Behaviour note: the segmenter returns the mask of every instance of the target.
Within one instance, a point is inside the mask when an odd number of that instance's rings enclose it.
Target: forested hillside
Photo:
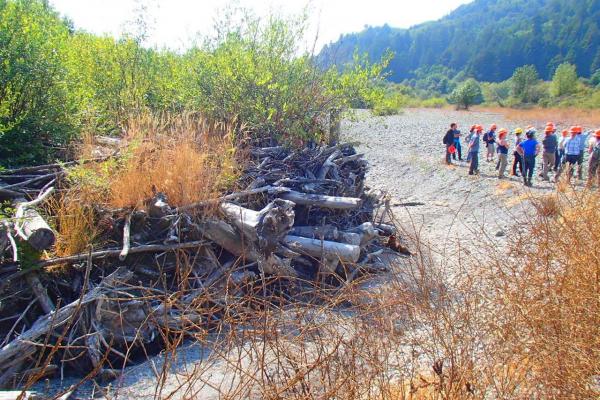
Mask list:
[[[389,48],[396,56],[390,63],[390,80],[398,82],[415,77],[415,70],[425,71],[436,65],[448,66],[455,74],[462,71],[480,81],[498,82],[509,78],[517,67],[525,65],[534,65],[542,78],[550,79],[559,64],[566,62],[576,65],[578,75],[588,77],[600,68],[600,0],[477,0],[462,6],[440,20],[415,26],[409,29],[397,29],[386,25],[381,27],[369,27],[362,32],[344,35],[336,42],[325,46],[319,56],[319,62],[323,65],[344,65],[351,62],[355,51],[367,52],[372,60],[379,59]]]

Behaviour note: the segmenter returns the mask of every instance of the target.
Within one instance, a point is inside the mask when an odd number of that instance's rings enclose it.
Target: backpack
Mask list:
[[[598,142],[594,147],[590,156],[591,159],[596,160],[600,160],[600,142]]]

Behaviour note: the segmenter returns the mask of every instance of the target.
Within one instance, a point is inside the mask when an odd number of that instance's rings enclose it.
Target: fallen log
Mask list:
[[[361,237],[360,244],[362,246],[379,236],[374,226],[371,222],[366,222],[350,230],[350,232],[358,233]]]
[[[343,262],[348,262],[355,263],[359,259],[361,250],[359,246],[336,242],[308,238],[297,236],[288,235],[285,239],[286,245],[291,249],[299,253],[322,259],[338,259]]]
[[[236,226],[249,238],[258,244],[258,248],[265,256],[269,256],[275,249],[280,240],[282,240],[292,228],[294,221],[294,203],[286,200],[276,199],[265,207],[260,211],[256,211],[245,208],[232,203],[222,203],[221,208],[230,221]]]
[[[322,226],[294,226],[290,232],[291,235],[300,236],[310,238],[316,238],[320,239],[336,241],[339,237],[339,231],[335,226],[331,225],[324,225]]]
[[[278,196],[284,199],[291,201],[297,204],[324,208],[345,210],[358,208],[362,202],[360,198],[344,197],[313,194],[309,194],[293,191],[285,192]]]
[[[202,201],[179,207],[174,210],[177,212],[184,212],[196,208],[198,208],[216,204],[227,201],[232,201],[244,197],[265,193],[272,195],[276,195],[288,192],[289,189],[280,187],[276,187],[268,185],[243,191],[233,193],[218,198],[210,199]]]
[[[122,144],[122,140],[119,138],[110,137],[104,136],[95,136],[93,141],[97,144],[112,147],[118,147]]]
[[[52,301],[49,297],[45,288],[40,281],[37,273],[33,272],[33,273],[27,275],[26,279],[28,283],[35,295],[38,301],[44,312],[44,313],[48,314],[55,311],[55,307]]]
[[[197,227],[204,237],[212,241],[230,253],[243,259],[257,262],[261,271],[266,274],[270,274],[286,276],[297,276],[296,271],[290,266],[290,260],[285,260],[280,258],[274,254],[271,254],[266,256],[260,253],[253,243],[249,240],[244,240],[243,236],[237,233],[232,226],[223,221],[213,220],[198,223]]]
[[[357,233],[338,231],[338,229],[331,225],[325,225],[323,226],[314,227],[308,226],[303,226],[293,227],[289,234],[293,235],[322,240],[336,241],[348,244],[357,245],[361,245],[362,235]]]
[[[124,227],[123,232],[123,245],[122,250],[119,255],[119,260],[124,261],[129,253],[131,240],[131,225],[132,213],[129,213],[126,218]]]
[[[23,201],[17,203],[17,208],[15,214],[15,229],[19,237],[28,243],[36,250],[41,251],[47,249],[53,245],[55,241],[55,233],[40,214],[33,208],[42,202],[53,192],[54,188],[51,187],[38,196],[35,200],[27,202]]]

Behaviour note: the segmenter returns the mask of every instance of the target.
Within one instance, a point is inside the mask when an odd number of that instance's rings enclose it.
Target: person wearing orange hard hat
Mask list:
[[[553,126],[547,125],[545,129],[545,136],[542,142],[543,151],[542,162],[542,179],[545,181],[549,181],[549,171],[554,167],[556,159],[556,154],[558,147],[558,141],[554,133],[555,130]]]
[[[506,138],[508,134],[508,129],[500,129],[498,133],[498,144],[497,148],[498,158],[499,159],[498,164],[499,175],[498,176],[499,179],[503,179],[505,177],[505,173],[508,162],[508,154],[509,146],[508,142]]]
[[[595,144],[591,145],[589,151],[590,155],[588,171],[588,177],[587,186],[591,188],[592,187],[594,178],[596,179],[598,188],[600,188],[600,129],[597,129],[594,134]]]
[[[578,126],[571,126],[569,130],[570,137],[566,139],[564,145],[565,159],[554,180],[558,182],[559,178],[566,168],[567,172],[567,179],[570,184],[572,176],[573,175],[574,169],[578,162],[580,154],[581,147],[580,140],[580,136],[578,136]]]
[[[469,134],[466,136],[465,141],[465,142],[467,146],[470,144],[471,140],[475,134],[477,126],[478,125],[473,125],[470,127]],[[467,148],[467,153],[466,162],[470,162],[471,158],[470,159],[471,155],[470,150],[469,152]]]
[[[577,174],[579,180],[583,180],[583,166],[587,140],[591,133],[584,134],[583,129],[580,125],[575,126],[580,146],[580,150],[579,157],[577,163]]]
[[[475,131],[475,135],[472,137],[468,147],[470,162],[469,175],[475,175],[479,173],[478,169],[479,165],[479,159],[480,139],[483,129],[482,125],[477,125]]]

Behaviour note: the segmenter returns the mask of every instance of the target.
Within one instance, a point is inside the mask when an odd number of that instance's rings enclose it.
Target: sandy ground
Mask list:
[[[469,176],[467,162],[445,166],[442,138],[450,122],[456,122],[465,134],[470,126],[477,123],[487,127],[493,123],[512,130],[517,127],[516,123],[504,119],[498,114],[461,112],[449,110],[408,110],[399,115],[386,117],[373,117],[364,112],[358,112],[356,118],[342,123],[342,136],[346,140],[359,142],[358,151],[365,154],[371,165],[368,182],[372,188],[389,191],[393,212],[402,224],[418,230],[421,236],[431,242],[439,257],[450,257],[446,250],[457,246],[444,246],[457,240],[467,250],[480,235],[487,235],[495,241],[511,240],[506,233],[515,214],[528,212],[527,196],[532,193],[537,194],[550,193],[554,188],[554,184],[541,181],[536,175],[533,188],[525,188],[520,179],[514,177],[498,180],[495,163],[486,163],[482,145],[479,176]],[[217,388],[228,380],[219,362],[210,362],[210,350],[195,344],[186,346],[173,363],[172,372],[164,383],[166,389],[159,395],[155,391],[157,380],[156,371],[161,369],[162,359],[159,355],[144,364],[128,368],[122,377],[111,383],[113,397],[140,399],[162,397],[168,393],[175,398],[219,399]],[[208,381],[193,388],[178,388],[185,376],[196,368],[209,368]],[[94,388],[87,383],[73,398],[88,398]],[[509,166],[512,162],[512,147],[509,157]],[[72,381],[62,383],[67,387]]]

